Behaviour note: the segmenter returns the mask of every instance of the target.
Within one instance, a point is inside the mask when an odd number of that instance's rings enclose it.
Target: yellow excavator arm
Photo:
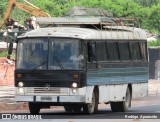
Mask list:
[[[17,0],[8,0],[8,3],[7,8],[5,12],[1,22],[0,23],[0,29],[1,29],[3,25],[9,17],[11,12],[15,5],[17,8],[18,8],[23,10],[27,12],[28,13],[29,13],[34,16],[47,17],[52,17],[50,15],[39,8],[37,7],[25,0],[23,1],[28,5],[25,5],[16,1]]]

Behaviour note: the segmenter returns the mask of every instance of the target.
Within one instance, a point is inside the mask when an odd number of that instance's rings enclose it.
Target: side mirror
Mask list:
[[[7,59],[10,59],[10,55],[12,54],[13,48],[13,43],[11,42],[9,43],[8,52]]]

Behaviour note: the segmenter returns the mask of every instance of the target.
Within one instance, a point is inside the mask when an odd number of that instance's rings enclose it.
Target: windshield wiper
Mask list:
[[[47,61],[45,61],[36,66],[31,70],[31,72],[35,71],[37,68],[47,63]]]
[[[54,55],[54,57],[56,61],[61,69],[62,71],[64,68],[61,62],[60,61],[57,57],[57,56]]]

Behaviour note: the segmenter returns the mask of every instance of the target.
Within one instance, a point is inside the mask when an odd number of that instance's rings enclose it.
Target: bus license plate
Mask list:
[[[41,101],[52,101],[52,97],[46,96],[42,97],[41,96]]]

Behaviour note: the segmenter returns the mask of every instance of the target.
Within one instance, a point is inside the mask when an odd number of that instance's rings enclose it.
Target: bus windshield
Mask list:
[[[84,60],[82,48],[79,40],[73,39],[64,39],[56,38],[52,38],[49,45],[49,69],[78,69],[76,70],[84,68],[83,67],[83,58]]]
[[[84,68],[83,64],[84,60],[83,52],[80,40],[76,39],[68,39],[54,38],[50,38],[48,41],[48,38],[31,38],[29,39],[22,39],[18,41],[17,54],[17,56],[16,69],[37,70],[35,69],[42,70],[79,70]]]

